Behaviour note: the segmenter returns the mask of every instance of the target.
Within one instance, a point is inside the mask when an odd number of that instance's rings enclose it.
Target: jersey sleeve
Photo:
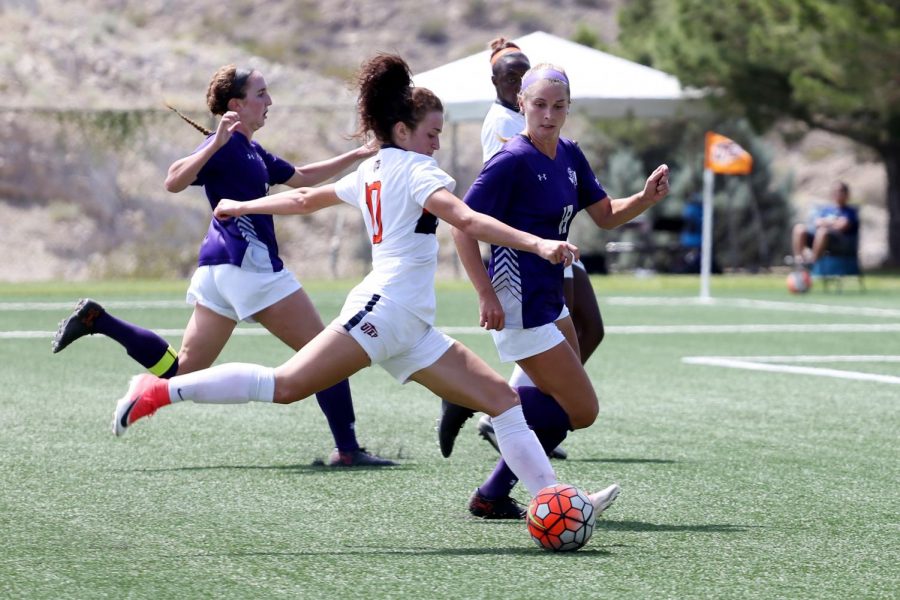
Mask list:
[[[433,158],[422,155],[426,160],[418,160],[411,167],[410,172],[409,185],[411,196],[417,204],[423,207],[430,196],[441,188],[445,188],[452,192],[455,188],[455,180],[441,169]]]
[[[516,157],[506,150],[502,150],[489,159],[463,199],[473,210],[499,218],[505,213],[512,196],[512,189],[516,180],[517,162]]]
[[[216,176],[220,161],[218,158],[220,153],[216,151],[203,166],[198,173],[196,179],[189,185],[204,186],[211,179],[216,179]],[[210,144],[214,138],[214,134],[207,137],[205,141],[200,144],[191,154],[195,154]]]
[[[257,144],[256,149],[266,166],[269,176],[269,185],[283,184],[291,178],[296,172],[295,167],[287,161],[267,151],[261,146]]]
[[[354,206],[358,206],[360,196],[359,189],[360,169],[346,175],[337,181],[334,185],[336,194],[341,201]]]
[[[578,210],[582,210],[595,203],[601,200],[608,195],[597,178],[580,148],[574,142],[570,142],[570,147],[573,154],[573,162],[575,163],[578,183]]]

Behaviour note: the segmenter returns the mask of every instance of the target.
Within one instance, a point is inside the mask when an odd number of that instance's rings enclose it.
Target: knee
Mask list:
[[[303,399],[312,393],[301,389],[286,378],[280,377],[276,374],[274,390],[273,402],[279,404],[289,404]]]
[[[575,410],[569,413],[570,424],[573,430],[586,428],[592,425],[596,420],[599,413],[599,405],[595,402],[580,406]]]
[[[518,393],[507,384],[504,381],[502,386],[497,386],[497,390],[492,390],[489,401],[484,412],[492,417],[499,415],[520,403]]]

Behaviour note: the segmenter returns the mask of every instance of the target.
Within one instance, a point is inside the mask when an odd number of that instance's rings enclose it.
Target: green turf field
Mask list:
[[[360,440],[370,449],[403,462],[388,470],[334,470],[310,465],[331,450],[325,420],[312,400],[286,407],[176,405],[138,423],[120,440],[108,431],[114,402],[138,368],[113,341],[91,338],[51,356],[50,334],[78,297],[86,294],[115,307],[118,315],[165,331],[176,348],[190,312],[181,304],[185,282],[121,282],[90,285],[1,285],[0,299],[0,598],[552,598],[897,598],[900,581],[900,279],[868,277],[864,294],[849,280],[843,294],[826,294],[818,287],[802,298],[787,295],[782,277],[715,278],[712,304],[696,303],[696,278],[595,278],[608,336],[587,366],[601,398],[601,416],[593,428],[573,433],[565,443],[571,459],[555,463],[560,480],[592,491],[618,481],[624,490],[585,548],[571,555],[553,555],[534,546],[522,524],[468,519],[465,503],[497,457],[476,435],[474,419],[461,436],[451,460],[441,459],[433,429],[440,403],[416,384],[400,386],[378,367],[352,378]],[[471,287],[461,281],[439,287],[438,322],[506,375],[510,368],[498,363],[489,335],[472,330],[477,307]],[[276,364],[290,355],[272,336],[236,335],[220,360]],[[326,321],[336,314],[350,283],[312,284],[307,287]]]

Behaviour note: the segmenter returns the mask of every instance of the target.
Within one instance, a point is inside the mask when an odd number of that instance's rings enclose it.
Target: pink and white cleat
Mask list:
[[[168,388],[168,381],[149,374],[142,374],[132,378],[126,393],[117,403],[112,424],[112,431],[117,436],[122,436],[131,425],[140,418],[151,416],[159,408],[170,403]]]

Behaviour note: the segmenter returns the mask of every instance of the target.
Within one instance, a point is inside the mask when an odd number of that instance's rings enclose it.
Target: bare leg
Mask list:
[[[336,384],[362,369],[370,365],[370,359],[360,345],[348,334],[330,328],[324,330],[307,344],[288,361],[275,369],[275,395],[274,402],[286,404],[300,400]]]
[[[532,496],[542,488],[556,483],[556,477],[544,450],[534,433],[528,428],[516,394],[499,375],[470,350],[457,342],[434,364],[413,374],[411,379],[427,387],[434,393],[455,403],[491,415],[501,453],[514,474],[520,478]]]
[[[324,329],[324,324],[309,297],[304,290],[300,289],[269,307],[255,314],[253,318],[279,339],[295,351],[299,350]]]
[[[213,311],[197,303],[185,330],[179,355],[178,375],[189,373],[210,367],[219,355],[235,329],[236,322]]]
[[[573,267],[573,302],[568,305],[576,331],[579,345],[581,363],[585,364],[604,338],[604,327],[597,299],[588,274],[578,267]]]
[[[518,361],[518,363],[535,382],[540,390],[554,397],[569,416],[573,430],[590,426],[595,420],[599,410],[599,403],[593,387],[576,353],[578,347],[577,338],[572,342],[576,336],[571,319],[567,317],[556,322],[569,343],[561,343],[551,349],[534,356]]]

